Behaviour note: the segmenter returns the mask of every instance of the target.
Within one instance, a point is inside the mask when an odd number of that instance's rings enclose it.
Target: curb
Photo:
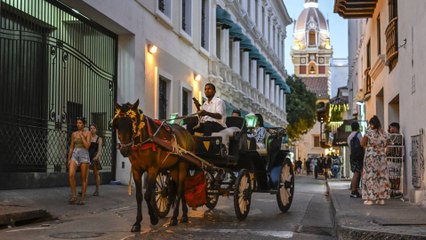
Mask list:
[[[332,190],[330,192],[330,187],[327,180],[326,184],[330,199],[331,204],[332,222],[334,226],[336,237],[339,240],[355,239],[372,240],[381,239],[394,240],[398,240],[402,239],[407,240],[424,240],[426,236],[422,235],[416,235],[409,233],[384,232],[386,227],[381,225],[373,226],[372,223],[366,222],[361,221],[366,219],[361,219],[356,216],[343,216],[338,213],[334,199],[335,197]],[[365,228],[360,227],[348,226],[346,222],[348,218],[351,218],[359,221],[360,225],[365,225]]]
[[[46,210],[30,208],[15,206],[6,207],[8,206],[2,206],[1,208],[0,221],[0,227],[5,226],[11,226],[13,227],[22,223],[20,222],[32,221],[40,219],[46,219],[50,217],[50,215]]]

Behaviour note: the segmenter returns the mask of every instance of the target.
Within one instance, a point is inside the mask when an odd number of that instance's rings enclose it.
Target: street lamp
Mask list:
[[[320,141],[321,143],[323,139],[322,136],[322,131],[323,117],[321,117],[320,120]]]

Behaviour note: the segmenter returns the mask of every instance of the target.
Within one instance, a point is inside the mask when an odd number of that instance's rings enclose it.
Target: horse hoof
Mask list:
[[[151,224],[152,225],[157,225],[159,221],[159,218],[157,217],[152,217],[150,218]]]
[[[179,221],[182,223],[188,223],[188,216],[182,216],[181,220]]]
[[[136,225],[136,224],[132,226],[131,232],[140,232],[141,228],[141,226],[140,225]]]
[[[170,220],[170,226],[176,226],[178,222],[177,219],[173,218]]]

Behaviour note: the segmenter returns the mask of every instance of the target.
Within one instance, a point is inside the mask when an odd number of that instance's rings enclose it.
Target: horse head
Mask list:
[[[134,104],[126,103],[122,105],[115,104],[115,114],[112,120],[112,127],[117,131],[120,142],[121,143],[119,149],[121,153],[124,157],[130,156],[132,152],[132,147],[134,144],[134,139],[140,137],[141,137],[143,128],[145,124],[144,121],[144,116],[142,112],[138,109],[139,103],[138,99]]]

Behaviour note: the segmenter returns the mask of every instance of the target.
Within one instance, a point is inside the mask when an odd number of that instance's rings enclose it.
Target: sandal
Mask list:
[[[99,192],[97,191],[96,190],[93,194],[93,196],[99,196]]]
[[[77,198],[78,197],[74,196],[70,198],[68,202],[70,205],[71,203],[71,205],[76,203],[77,202]]]
[[[77,202],[77,205],[85,205],[85,202],[82,200],[81,200]]]

